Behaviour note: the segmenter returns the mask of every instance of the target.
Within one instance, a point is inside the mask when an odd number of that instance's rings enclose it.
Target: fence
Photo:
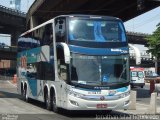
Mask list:
[[[10,76],[0,75],[0,80],[13,80],[13,76]]]

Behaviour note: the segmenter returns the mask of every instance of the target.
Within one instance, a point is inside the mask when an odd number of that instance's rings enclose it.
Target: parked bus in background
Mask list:
[[[58,112],[59,108],[63,108],[69,110],[106,110],[127,109],[130,102],[129,97],[130,99],[129,60],[129,53],[128,42],[126,38],[126,33],[122,21],[117,18],[105,16],[83,15],[63,15],[52,19],[22,34],[18,41],[18,64],[17,68],[18,82],[18,92],[24,96],[27,101],[30,98],[35,99],[45,103],[47,109],[53,109],[53,111]]]
[[[143,88],[145,84],[145,80],[144,79],[145,77],[144,68],[140,67],[130,67],[131,77],[131,82],[130,83],[132,87],[137,86],[141,86],[139,87]]]

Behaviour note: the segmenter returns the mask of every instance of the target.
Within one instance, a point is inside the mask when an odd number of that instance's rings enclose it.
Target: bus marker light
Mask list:
[[[76,106],[80,106],[79,105],[76,101],[70,100],[70,103]]]
[[[126,105],[131,101],[128,100],[124,102],[124,105]]]

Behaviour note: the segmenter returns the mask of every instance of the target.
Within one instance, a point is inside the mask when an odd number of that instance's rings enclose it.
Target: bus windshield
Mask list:
[[[71,64],[71,82],[73,83],[80,84],[84,84],[93,86],[98,85],[105,85],[115,83],[113,84],[125,83],[129,81],[128,79],[127,72],[129,71],[128,68],[128,59],[127,55],[115,56],[91,56],[83,55],[72,53]]]
[[[125,31],[123,25],[121,21],[112,21],[101,19],[70,19],[69,24],[69,40],[80,41],[100,42],[126,42],[126,38]]]

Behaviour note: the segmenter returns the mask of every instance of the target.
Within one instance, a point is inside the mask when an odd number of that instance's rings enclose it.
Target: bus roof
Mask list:
[[[59,17],[74,18],[74,17],[81,18],[87,18],[100,19],[115,20],[120,20],[120,19],[116,17],[106,16],[94,15],[90,15],[76,14],[73,14],[69,15],[62,15],[55,17],[54,18],[47,21],[29,30],[21,34],[21,37],[39,28],[47,24],[55,22],[54,21],[54,19],[58,18]]]

